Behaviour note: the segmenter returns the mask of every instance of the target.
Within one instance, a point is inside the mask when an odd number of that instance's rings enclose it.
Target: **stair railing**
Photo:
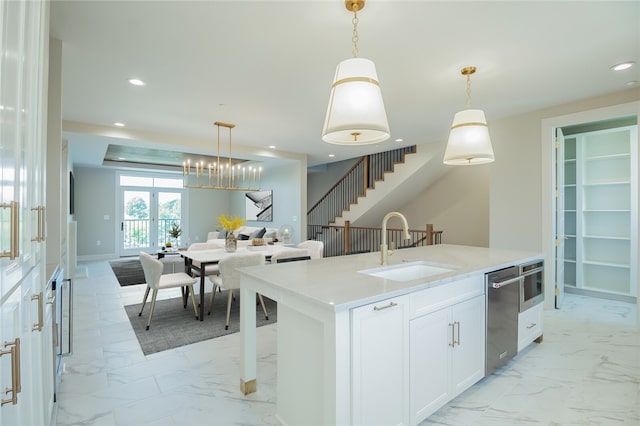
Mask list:
[[[323,241],[324,245],[323,257],[328,257],[365,252],[372,252],[379,251],[382,240],[382,229],[370,227],[352,227],[347,220],[344,226],[328,225],[310,225],[310,231],[316,235],[316,240]],[[432,224],[427,224],[425,230],[409,230],[411,240],[403,240],[403,229],[387,229],[387,240],[390,246],[398,249],[410,247],[417,247],[442,243],[442,231],[434,231]]]
[[[318,225],[327,225],[332,222],[353,204],[357,203],[358,197],[364,196],[367,189],[375,187],[375,182],[384,179],[384,174],[393,170],[395,164],[402,163],[406,154],[416,152],[416,145],[364,156],[359,159],[309,210],[307,214],[307,222],[310,226],[308,234],[312,238],[311,226]]]

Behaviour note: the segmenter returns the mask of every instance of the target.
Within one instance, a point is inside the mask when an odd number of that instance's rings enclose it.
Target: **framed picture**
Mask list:
[[[245,192],[246,219],[250,221],[258,221],[273,222],[273,197],[272,190],[265,190],[263,191]]]

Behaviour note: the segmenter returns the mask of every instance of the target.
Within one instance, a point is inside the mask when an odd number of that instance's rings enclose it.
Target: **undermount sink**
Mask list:
[[[448,272],[453,272],[455,268],[434,265],[423,261],[418,261],[414,262],[411,262],[363,270],[357,272],[368,275],[401,282],[409,281],[428,277]]]

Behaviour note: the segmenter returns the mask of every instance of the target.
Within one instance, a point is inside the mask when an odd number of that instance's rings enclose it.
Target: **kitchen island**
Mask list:
[[[278,302],[277,361],[277,416],[283,424],[368,424],[416,424],[484,376],[485,296],[484,273],[541,258],[540,253],[448,245],[437,245],[399,250],[389,258],[389,265],[380,269],[380,252],[246,268],[241,269],[241,391],[246,394],[256,392],[255,292],[260,293]],[[413,279],[412,275],[394,273],[386,279],[381,272],[413,264],[427,275]]]

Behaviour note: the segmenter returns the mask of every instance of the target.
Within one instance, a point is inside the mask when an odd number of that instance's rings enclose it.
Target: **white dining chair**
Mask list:
[[[307,240],[298,244],[297,248],[306,249],[309,256],[313,259],[323,258],[323,253],[324,243],[321,241],[311,240]]]
[[[140,258],[147,286],[144,296],[139,316],[142,315],[150,290],[153,290],[151,304],[146,330],[149,330],[155,306],[158,290],[172,288],[187,287],[191,295],[192,302],[196,319],[198,316],[193,285],[198,280],[183,272],[167,274],[162,274],[164,265],[161,261],[144,252],[140,252]],[[189,297],[185,295],[183,291],[183,297]],[[182,302],[186,305],[184,298]]]
[[[214,287],[210,299],[208,313],[210,315],[216,292],[216,289],[224,288],[229,291],[228,295],[226,321],[225,329],[229,328],[231,306],[233,299],[233,290],[240,288],[240,274],[237,269],[243,267],[250,266],[265,265],[265,256],[261,253],[235,253],[227,256],[220,260],[219,265],[219,275],[209,276],[209,280],[213,283]],[[266,319],[268,320],[268,315],[262,295],[257,294]]]
[[[270,263],[273,264],[285,261],[285,259],[307,260],[310,258],[309,254],[307,250],[302,250],[294,248],[287,248],[289,249],[284,249],[273,253],[270,258]]]

